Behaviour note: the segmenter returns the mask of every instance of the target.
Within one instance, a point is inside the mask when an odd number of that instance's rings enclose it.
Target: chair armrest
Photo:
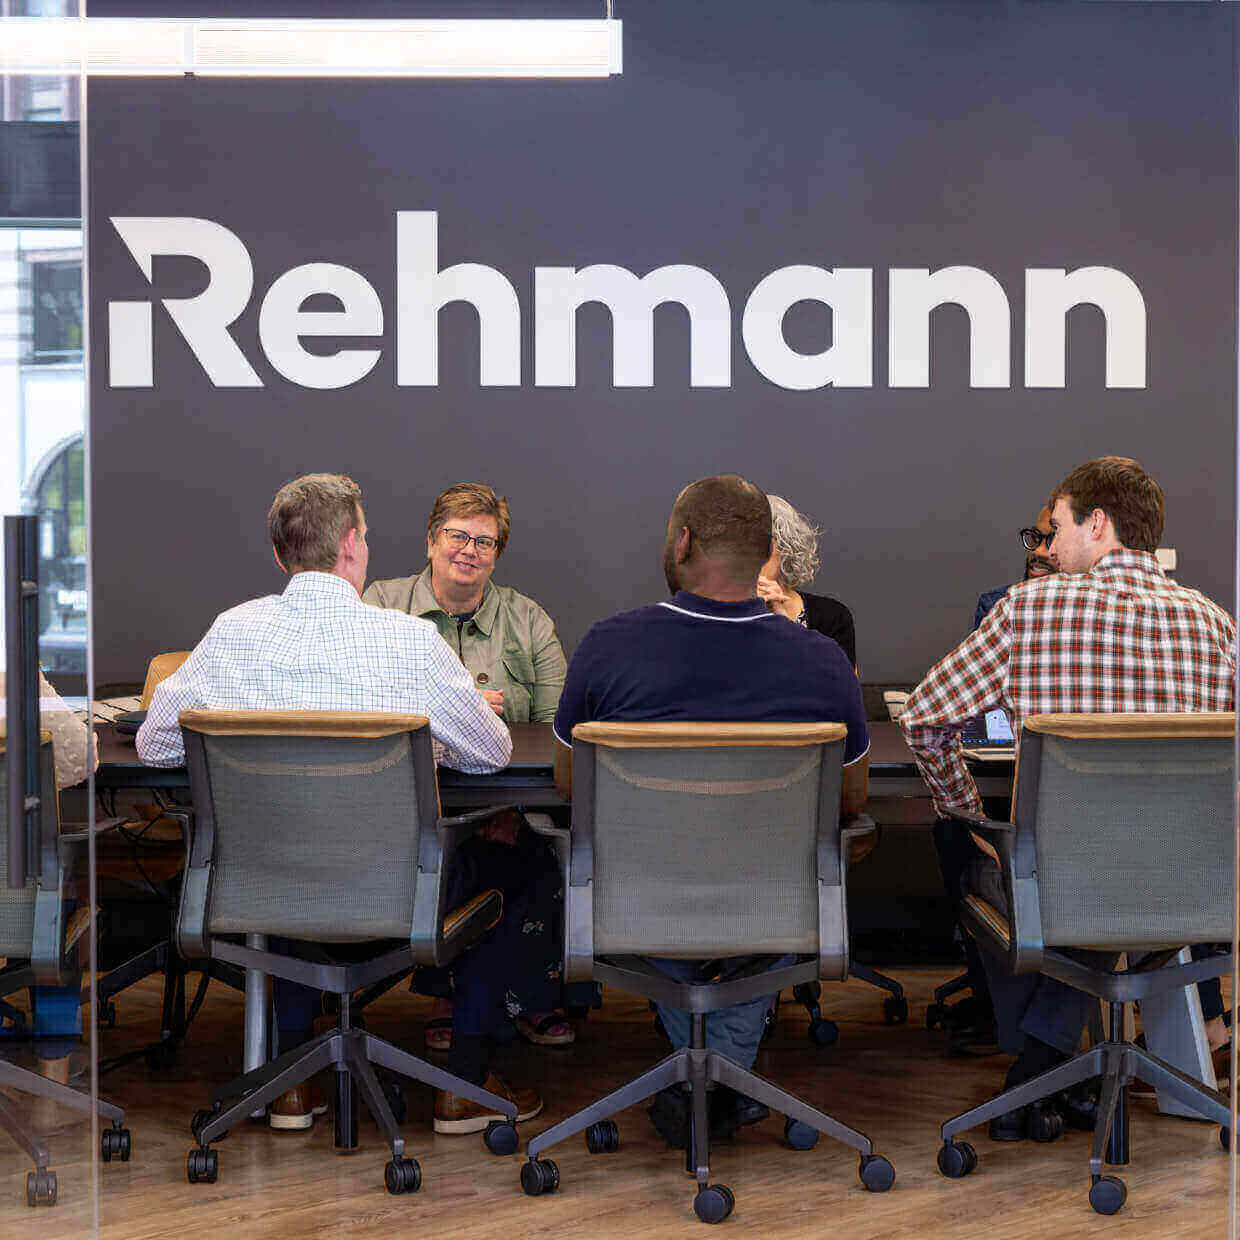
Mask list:
[[[470,811],[464,814],[440,818],[437,823],[437,830],[441,843],[446,845],[441,863],[445,862],[460,843],[471,836],[478,827],[499,813],[517,809],[515,804],[492,806]]]
[[[30,967],[36,983],[42,985],[57,985],[62,983],[66,974],[64,966],[63,937],[64,933],[62,892],[59,888],[51,889],[40,884],[36,889]]]
[[[961,807],[951,807],[951,815],[968,825],[969,829],[990,844],[997,856],[1008,906],[1007,915],[1009,929],[1007,953],[1008,966],[1013,973],[1027,973],[1040,971],[1044,953],[1041,931],[1040,897],[1032,854],[1019,866],[1020,850],[1016,847],[1019,834],[1017,824],[995,820]]]
[[[475,943],[499,922],[503,913],[503,897],[501,891],[490,889],[481,892],[445,916],[442,927],[442,935],[446,958],[451,959]]]
[[[61,831],[58,836],[58,842],[62,849],[62,857],[69,851],[88,842],[92,832],[89,828],[72,831]],[[132,820],[128,818],[119,817],[97,818],[94,823],[93,832],[96,838],[101,835],[114,830]]]
[[[196,823],[193,811],[185,809],[166,809],[162,814],[177,822],[181,829],[186,855],[180,893],[175,932],[177,950],[186,960],[210,957],[206,922],[210,907],[211,886],[213,877],[214,831]]]
[[[861,814],[850,818],[837,834],[820,832],[818,846],[819,945],[818,974],[824,980],[842,981],[847,980],[849,967],[849,934],[847,910],[847,876],[852,842],[870,837],[878,830],[875,822],[867,815]]]

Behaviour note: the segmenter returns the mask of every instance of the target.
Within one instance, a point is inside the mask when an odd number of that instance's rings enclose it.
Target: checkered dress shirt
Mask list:
[[[1123,549],[1106,553],[1087,574],[1058,574],[1013,585],[973,634],[931,669],[909,698],[899,721],[940,814],[955,806],[981,812],[981,800],[961,754],[959,725],[991,707],[1005,707],[1017,731],[1027,715],[1054,712],[1197,712],[1233,710],[1236,626],[1229,614],[1205,597],[1168,579],[1151,553]]]
[[[142,761],[157,766],[182,765],[185,755],[177,714],[190,708],[368,711],[427,715],[441,763],[466,772],[490,772],[508,765],[512,747],[509,731],[481,697],[469,673],[429,621],[363,604],[352,584],[332,574],[308,571],[294,574],[283,593],[247,602],[221,614],[182,666],[157,686],[136,742]]]

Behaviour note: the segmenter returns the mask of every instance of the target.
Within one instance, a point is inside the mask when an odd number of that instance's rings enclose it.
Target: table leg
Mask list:
[[[269,1026],[267,984],[267,974],[254,969],[247,969],[245,987],[245,1016],[243,1068],[246,1073],[264,1065],[268,1060]],[[245,946],[258,950],[267,950],[267,937],[260,934],[247,934]],[[266,1111],[260,1110],[253,1113],[252,1118],[262,1118]]]
[[[1146,998],[1141,1003],[1141,1018],[1147,1049],[1161,1059],[1212,1088],[1217,1087],[1197,989],[1195,985]],[[1196,1117],[1195,1113],[1160,1092],[1158,1096],[1158,1108],[1161,1113]],[[1190,950],[1186,948],[1168,966],[1191,962]]]

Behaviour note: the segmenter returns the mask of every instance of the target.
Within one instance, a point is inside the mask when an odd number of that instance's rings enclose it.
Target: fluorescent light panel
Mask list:
[[[306,77],[604,77],[622,72],[620,20],[450,20],[432,21],[294,20],[194,20],[0,17],[0,73],[75,74],[126,76],[178,75]]]

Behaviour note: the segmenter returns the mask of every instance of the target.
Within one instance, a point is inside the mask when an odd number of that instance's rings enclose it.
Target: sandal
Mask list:
[[[433,1051],[450,1051],[452,1042],[453,1020],[451,1016],[429,1018],[425,1023],[425,1044],[427,1049]]]
[[[572,1044],[575,1040],[575,1031],[562,1012],[553,1011],[536,1016],[521,1014],[515,1018],[514,1023],[519,1033],[529,1042],[536,1045],[562,1046]]]

